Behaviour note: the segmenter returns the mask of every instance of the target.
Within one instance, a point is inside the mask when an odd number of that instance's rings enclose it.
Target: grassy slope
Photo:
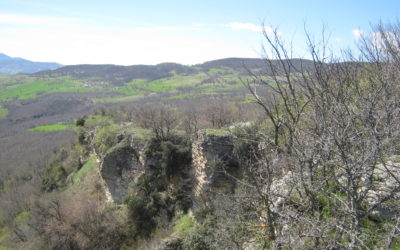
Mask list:
[[[61,90],[74,85],[74,82],[66,80],[62,80],[44,79],[39,79],[33,81],[6,87],[0,94],[0,100],[7,100],[15,98],[20,99],[30,99],[35,98],[40,95],[49,92],[56,92],[57,90]]]
[[[47,125],[39,126],[32,128],[28,129],[28,131],[55,131],[66,130],[72,128],[72,126],[67,124],[54,124],[52,125]]]
[[[134,85],[138,88],[139,88],[155,92],[165,92],[177,90],[177,89],[185,87],[189,87],[202,82],[204,80],[208,78],[207,74],[203,73],[197,73],[199,74],[189,75],[175,75],[171,77],[161,79],[149,82],[145,82],[137,83]]]
[[[49,77],[43,78],[26,75],[0,75],[0,87],[2,90],[0,93],[0,102],[15,99],[33,99],[46,94],[55,93],[78,93],[85,92],[108,93],[116,93],[116,96],[103,98],[92,99],[92,101],[104,103],[111,102],[126,102],[136,100],[150,94],[163,94],[165,99],[170,99],[191,98],[203,95],[208,95],[230,93],[243,87],[242,81],[246,81],[249,76],[241,76],[239,72],[229,69],[213,68],[205,72],[198,71],[197,73],[189,74],[177,74],[175,73],[171,76],[152,81],[144,79],[135,79],[120,86],[116,86],[103,80],[90,78],[84,79],[75,79],[66,76],[60,77]],[[0,119],[3,113],[0,109]]]
[[[129,86],[116,87],[108,85],[93,83],[90,85],[81,80],[77,80],[66,77],[41,79],[39,78],[25,78],[19,82],[19,76],[15,76],[16,79],[9,77],[0,76],[0,87],[3,89],[0,93],[0,101],[5,101],[13,99],[19,99],[23,100],[28,99],[33,99],[45,94],[56,93],[72,93],[93,92],[116,93],[123,95],[127,95],[131,96],[140,94],[141,92]]]
[[[0,107],[0,119],[2,119],[6,117],[8,113],[8,109],[1,106]]]
[[[84,179],[88,174],[89,171],[94,167],[96,163],[96,159],[95,156],[91,156],[88,161],[77,171],[74,177],[74,184],[75,184],[79,185]]]

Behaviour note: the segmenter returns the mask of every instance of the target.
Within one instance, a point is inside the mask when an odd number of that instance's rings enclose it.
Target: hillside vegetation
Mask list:
[[[157,102],[161,100],[171,103],[179,102],[190,103],[202,102],[207,103],[207,98],[216,98],[215,102],[221,102],[217,99],[231,99],[231,103],[239,103],[245,100],[249,94],[245,89],[239,78],[249,78],[248,74],[241,66],[246,61],[251,59],[225,59],[213,66],[202,65],[190,66],[168,63],[152,66],[81,65],[64,67],[51,71],[45,71],[29,75],[25,74],[11,75],[0,75],[0,111],[0,160],[8,169],[23,168],[31,168],[28,166],[49,157],[49,152],[53,151],[71,141],[70,136],[71,130],[62,130],[53,124],[70,124],[78,117],[99,111],[105,106],[128,106],[140,103]],[[30,132],[31,130],[41,130],[42,134]],[[30,144],[29,150],[21,145]],[[228,66],[230,61],[235,62],[233,66]],[[262,60],[253,59],[261,64]],[[26,157],[19,157],[22,153]]]
[[[262,60],[247,60],[233,59],[219,60],[189,67],[175,64],[123,67],[111,65],[91,65],[71,66],[21,77],[25,82],[5,84],[7,100],[4,105],[10,110],[6,123],[18,115],[16,106],[26,106],[54,95],[57,90],[85,88],[109,94],[101,97],[93,95],[81,102],[82,106],[100,102],[127,101],[122,103],[99,107],[90,115],[83,114],[63,123],[51,122],[37,126],[32,124],[23,131],[35,135],[75,131],[75,139],[65,147],[55,149],[46,161],[31,162],[31,167],[12,172],[6,168],[0,169],[0,198],[4,201],[0,205],[0,246],[7,248],[38,249],[398,249],[400,245],[400,72],[400,25],[379,25],[373,29],[374,36],[365,35],[359,42],[359,51],[335,55],[328,54],[327,44],[307,40],[311,61],[292,58],[278,33],[264,35],[269,54]],[[36,93],[30,86],[43,88]],[[44,112],[39,121],[50,114]]]
[[[185,66],[177,64],[161,64],[154,66],[81,65],[75,66],[67,66],[51,71],[45,71],[27,76],[19,76],[4,78],[4,89],[0,96],[1,101],[16,99],[33,99],[46,94],[55,93],[76,93],[85,92],[112,93],[115,97],[94,101],[111,102],[118,102],[130,99],[126,97],[143,96],[162,93],[165,98],[180,98],[214,94],[226,94],[238,89],[243,88],[242,81],[248,79],[249,73],[242,68],[249,63],[253,71],[261,70],[262,60],[258,59],[245,59],[235,58],[206,63],[194,66]]]

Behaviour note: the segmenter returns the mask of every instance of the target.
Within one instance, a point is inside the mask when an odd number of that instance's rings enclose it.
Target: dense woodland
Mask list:
[[[73,129],[62,135],[65,147],[53,147],[51,134],[47,135],[50,151],[18,168],[0,167],[0,248],[35,249],[399,249],[400,242],[400,24],[378,24],[358,41],[358,51],[347,50],[338,56],[330,53],[328,40],[314,41],[311,35],[306,34],[310,60],[295,60],[289,47],[276,31],[272,34],[265,32],[265,52],[261,69],[243,65],[246,76],[240,79],[249,96],[242,92],[171,100],[162,99],[154,96],[123,104],[93,107],[93,114],[75,117]],[[133,141],[145,158],[156,162],[147,164],[128,186],[121,202],[109,202],[98,169],[108,154],[130,150]],[[193,148],[203,135],[233,141],[232,153],[229,157],[212,163],[226,186],[201,197],[196,196],[193,168]],[[234,160],[235,172],[230,170]],[[50,74],[58,74],[62,68]]]

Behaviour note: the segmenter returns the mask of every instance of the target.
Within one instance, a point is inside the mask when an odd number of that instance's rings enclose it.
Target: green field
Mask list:
[[[71,85],[65,88],[61,88],[52,90],[46,92],[46,94],[51,93],[81,93],[94,92],[98,92],[98,90],[96,89],[87,88],[81,87],[77,87],[80,85],[75,84],[73,85]]]
[[[31,99],[47,93],[52,93],[57,92],[64,91],[68,88],[77,87],[81,86],[71,80],[61,79],[39,79],[24,83],[8,86],[0,93],[0,101],[12,99]]]
[[[125,83],[121,86],[116,86],[104,79],[99,79],[91,77],[83,79],[78,79],[67,76],[48,76],[43,78],[26,75],[0,75],[0,85],[2,89],[0,93],[0,102],[15,100],[35,99],[43,95],[55,93],[103,93],[116,94],[113,96],[92,98],[91,100],[96,103],[108,103],[127,102],[137,100],[151,94],[168,94],[161,99],[175,99],[192,98],[205,95],[210,95],[217,92],[217,94],[231,93],[237,89],[243,87],[242,81],[246,81],[250,77],[240,75],[240,73],[234,70],[225,68],[212,68],[204,72],[199,69],[195,73],[185,74],[179,74],[175,73],[171,76],[152,81],[145,79],[134,79]],[[8,114],[6,110],[0,107],[0,119]],[[54,130],[59,130],[55,127]]]
[[[142,93],[138,90],[131,87],[121,87],[119,88],[114,91],[110,91],[110,92],[114,92],[122,94],[126,96],[139,95]]]
[[[213,69],[209,69],[208,73],[211,74],[215,74],[224,72],[224,69],[216,68],[211,68]]]
[[[72,128],[72,125],[64,124],[54,124],[52,125],[45,125],[39,126],[32,128],[28,129],[28,131],[58,131],[70,129]]]
[[[195,94],[189,93],[187,94],[183,94],[173,95],[166,97],[160,98],[164,100],[180,99],[186,99],[195,98],[196,96]],[[197,96],[199,96],[198,94]]]
[[[95,98],[91,100],[95,103],[113,103],[126,102],[133,101],[139,99],[143,97],[143,95],[134,95],[130,96],[119,96],[113,97],[99,98]]]
[[[0,75],[0,85],[3,85],[4,89],[0,92],[0,101],[5,101],[13,99],[18,99],[22,100],[29,99],[33,99],[45,94],[56,93],[83,93],[89,92],[112,93],[118,93],[124,96],[140,95],[142,93],[130,85],[127,84],[121,87],[114,87],[109,84],[99,83],[93,83],[89,86],[80,80],[76,80],[65,77],[59,78],[42,79],[30,78],[22,78],[16,75],[13,81],[13,77]]]
[[[0,119],[2,119],[6,117],[8,113],[8,109],[1,106],[0,107]]]
[[[200,83],[208,78],[207,74],[203,73],[197,73],[199,74],[191,75],[175,75],[170,77],[157,80],[149,82],[137,82],[133,85],[140,89],[143,89],[155,92],[167,92],[176,90],[183,87],[188,87],[193,86]]]

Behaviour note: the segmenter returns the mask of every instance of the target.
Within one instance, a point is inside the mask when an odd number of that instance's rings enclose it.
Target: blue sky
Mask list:
[[[323,25],[327,26],[330,36],[331,48],[338,52],[340,48],[353,47],[359,34],[368,32],[371,24],[395,22],[399,16],[400,2],[395,0],[333,1],[324,0],[260,1],[256,0],[238,1],[205,0],[201,1],[157,1],[153,0],[141,1],[115,0],[109,1],[59,0],[0,0],[0,52],[37,61],[54,61],[64,64],[81,64],[85,63],[98,64],[110,63],[127,65],[140,64],[155,64],[163,62],[175,62],[185,64],[193,64],[226,57],[260,57],[263,40],[259,27],[264,21],[268,32],[271,26],[277,29],[284,40],[293,42],[293,47],[296,57],[306,57],[304,42],[304,27],[318,39]]]

